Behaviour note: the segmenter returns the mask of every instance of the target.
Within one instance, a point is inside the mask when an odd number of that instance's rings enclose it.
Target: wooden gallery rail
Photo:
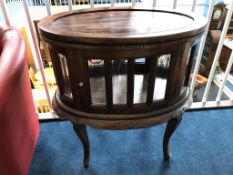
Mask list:
[[[39,24],[39,29],[44,40],[48,43],[58,87],[56,94],[53,99],[53,107],[55,112],[60,116],[68,119],[73,123],[74,129],[83,144],[84,150],[84,166],[89,166],[89,143],[85,125],[100,129],[119,129],[142,128],[168,122],[164,137],[163,146],[164,158],[169,160],[170,156],[168,146],[170,137],[180,123],[184,110],[192,101],[189,89],[189,80],[192,63],[195,53],[197,42],[205,30],[205,21],[203,17],[171,11],[166,11],[130,8],[103,8],[99,9],[93,9],[61,13],[44,18]]]

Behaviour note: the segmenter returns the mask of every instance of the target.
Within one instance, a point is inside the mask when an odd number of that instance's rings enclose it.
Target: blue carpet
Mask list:
[[[86,170],[82,165],[82,146],[72,129],[72,125],[67,121],[57,122],[41,123],[41,130],[39,139],[30,169],[30,175],[157,175],[233,175],[233,140],[232,136],[233,130],[233,110],[229,109],[223,109],[219,110],[213,110],[193,112],[185,112],[182,123],[173,136],[170,143],[170,149],[172,154],[172,158],[170,162],[163,161],[162,148],[162,142],[165,125],[162,125],[146,129],[119,131],[96,130],[89,127],[88,130],[91,147],[90,167]]]

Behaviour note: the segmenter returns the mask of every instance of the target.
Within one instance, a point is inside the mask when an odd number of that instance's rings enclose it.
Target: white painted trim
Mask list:
[[[196,7],[197,1],[198,0],[193,0],[191,11],[192,12],[194,12]]]
[[[37,113],[38,119],[42,121],[44,120],[59,119],[59,118],[56,114],[56,113],[52,111],[52,112],[41,113]]]
[[[136,0],[132,0],[132,7],[135,7],[136,3]]]
[[[7,26],[10,26],[9,16],[8,12],[6,8],[6,5],[5,0],[0,0],[0,4],[1,6],[2,12],[5,22]]]
[[[195,86],[195,81],[199,70],[200,64],[200,63],[202,56],[206,40],[208,32],[209,24],[210,26],[211,17],[213,12],[214,6],[214,0],[212,0],[211,3],[211,4],[209,8],[207,19],[207,23],[206,30],[203,36],[202,37],[196,60],[195,68],[194,69],[193,76],[190,87],[191,91],[191,93],[193,93]]]
[[[231,91],[228,87],[224,86],[223,91],[224,94],[228,97],[229,97],[230,100],[231,95]],[[221,81],[215,78],[214,77],[213,81],[216,85],[216,86],[220,87],[221,85]]]
[[[90,7],[93,8],[94,8],[94,0],[90,0]]]
[[[37,60],[39,64],[39,67],[41,72],[42,78],[45,88],[46,95],[50,108],[52,109],[51,99],[50,98],[48,86],[45,76],[44,71],[44,69],[40,53],[37,42],[36,41],[36,37],[34,31],[32,22],[28,7],[27,1],[26,0],[22,0],[26,16],[28,24],[31,34],[32,40],[34,47]]]
[[[114,7],[115,3],[115,0],[111,0],[111,7]]]
[[[231,69],[233,61],[233,51],[230,56],[230,58],[227,65],[223,78],[223,79],[220,86],[216,99],[216,101],[220,101],[220,99],[222,95],[223,89],[227,80],[227,78]]]
[[[174,0],[173,3],[173,9],[176,9],[177,8],[177,4],[178,0]]]
[[[227,14],[223,29],[221,34],[219,42],[214,59],[212,65],[208,79],[205,91],[203,97],[202,102],[206,102],[207,100],[207,99],[209,92],[211,84],[212,81],[215,73],[217,63],[218,63],[219,58],[222,48],[225,37],[228,30],[229,24],[232,16],[233,8],[233,2],[232,2]]]
[[[157,3],[157,0],[153,0],[153,5],[152,6],[153,8],[156,7]]]
[[[50,4],[49,0],[44,1],[46,2],[46,6],[47,14],[49,17],[51,14]]]
[[[72,0],[68,0],[68,7],[69,11],[72,11]]]

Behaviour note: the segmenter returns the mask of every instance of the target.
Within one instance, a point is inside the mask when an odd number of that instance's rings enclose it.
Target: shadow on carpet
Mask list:
[[[227,109],[213,110],[193,112],[185,112],[183,120],[171,139],[170,144],[170,150],[172,154],[172,158],[170,162],[163,161],[162,144],[164,130],[166,125],[162,125],[149,128],[136,130],[116,131],[98,130],[88,127],[89,138],[91,147],[90,166],[88,169],[83,168],[82,163],[83,152],[81,143],[73,131],[72,126],[68,121],[62,121],[45,123],[41,123],[41,129],[39,139],[30,169],[30,175],[123,175],[209,175],[233,175],[233,140],[232,136],[233,132],[233,110]]]

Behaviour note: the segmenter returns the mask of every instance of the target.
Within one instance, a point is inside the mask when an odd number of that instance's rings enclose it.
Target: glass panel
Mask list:
[[[89,70],[90,82],[91,96],[92,100],[92,104],[106,104],[106,94],[105,81],[104,64],[104,60],[98,59],[89,59],[88,62]]]
[[[134,103],[144,103],[146,102],[146,98],[148,86],[148,65],[146,63],[146,59],[144,58],[138,58],[136,59],[135,60],[135,68],[134,85]]]
[[[190,79],[191,81],[191,77],[190,76],[192,75],[187,75],[187,73],[190,74],[191,72],[191,71],[194,67],[194,64],[191,63],[193,62],[193,60],[190,60],[195,58],[191,58],[191,50],[193,49],[189,49],[188,57],[187,58],[186,62],[184,75],[185,77],[183,80],[183,84],[182,91],[184,87],[185,89],[185,81],[188,77],[188,81],[189,79],[187,86],[189,86],[191,82]],[[190,68],[191,70],[187,70],[189,69],[189,66],[193,66]],[[189,73],[186,71],[190,71]],[[189,65],[191,64],[193,65]]]
[[[153,101],[163,100],[165,98],[165,94],[167,82],[169,68],[170,64],[170,60],[171,56],[170,54],[166,54],[159,57],[157,63],[157,71],[155,81],[154,93],[153,97]]]
[[[113,75],[112,79],[113,87],[113,104],[126,104],[127,98],[127,64],[128,66],[127,60],[123,59],[116,59],[112,61],[112,65]]]
[[[145,103],[146,101],[147,90],[148,84],[148,79],[146,75],[138,74],[139,75],[135,75],[134,88],[134,103]]]
[[[64,84],[64,95],[70,98],[72,98],[71,88],[69,78],[69,74],[67,64],[66,58],[63,54],[59,53],[58,54],[60,62],[61,68],[62,73],[65,86]]]

